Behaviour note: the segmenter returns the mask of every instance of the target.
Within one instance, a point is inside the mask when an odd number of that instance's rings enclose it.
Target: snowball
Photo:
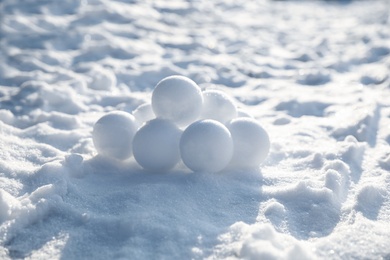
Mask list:
[[[140,125],[155,118],[155,115],[153,111],[152,107],[150,103],[144,103],[137,107],[132,113],[139,124]]]
[[[160,81],[156,86],[152,94],[152,107],[156,116],[174,121],[177,125],[183,126],[188,125],[198,118],[201,112],[203,101],[201,90],[195,82],[183,76],[170,76]]]
[[[190,125],[183,133],[180,142],[180,150],[183,162],[189,168],[194,171],[202,171],[217,172],[225,168],[231,160],[233,152],[233,142],[230,134],[227,128],[219,122],[214,120],[207,119],[198,121]]]
[[[163,119],[153,119],[142,126],[135,135],[133,141],[133,153],[136,160],[143,168],[151,170],[167,170],[172,168],[180,161],[179,143],[182,132],[173,122]]]
[[[245,110],[241,108],[238,108],[237,111],[237,117],[244,117],[253,118],[253,117],[250,113]]]
[[[122,160],[129,158],[132,154],[132,140],[134,136],[137,129],[137,124],[135,120],[134,116],[128,113],[120,111],[115,111],[107,114],[102,117],[95,123],[92,136],[95,147],[99,154],[103,156],[115,159]]]
[[[263,128],[255,119],[249,118],[238,118],[230,121],[227,125],[232,137],[234,145],[234,151],[231,163],[230,165],[235,168],[252,168],[258,167],[260,163],[264,161],[269,151],[270,147],[270,142],[269,137],[267,133]]]
[[[203,97],[204,101],[201,116],[202,119],[211,119],[216,120],[222,123],[225,123],[230,120],[237,116],[237,111],[236,106],[233,99],[223,92],[222,91],[213,89],[214,90],[205,90],[203,93]]]

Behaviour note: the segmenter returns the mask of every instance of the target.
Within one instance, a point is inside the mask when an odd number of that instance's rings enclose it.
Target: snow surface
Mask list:
[[[88,0],[46,1],[36,0],[24,1],[2,0],[0,7],[0,259],[221,259],[225,258],[268,259],[388,259],[390,255],[390,37],[390,3],[386,1],[246,1],[242,0],[154,1]],[[260,168],[249,171],[225,171],[217,174],[192,172],[179,163],[176,169],[155,174],[142,169],[133,159],[120,163],[97,155],[92,139],[93,124],[108,112],[116,110],[131,112],[141,105],[150,102],[152,89],[163,77],[180,74],[191,78],[203,89],[220,89],[232,96],[240,109],[257,120],[269,132],[271,143],[270,153]],[[138,121],[147,120],[151,117],[150,104],[138,112]]]

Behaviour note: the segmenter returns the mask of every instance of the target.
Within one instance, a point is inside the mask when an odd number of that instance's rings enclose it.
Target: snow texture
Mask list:
[[[50,1],[34,0],[24,1],[2,0],[0,4],[0,259],[390,259],[390,29],[389,1],[254,1],[234,0],[161,1],[83,0]],[[201,115],[202,91],[221,90],[234,101],[238,115],[256,120],[268,133],[271,142],[268,156],[259,167],[236,170],[228,167],[218,172],[193,172],[180,161],[170,170],[145,170],[133,158],[118,160],[97,152],[94,145],[94,125],[102,117],[114,111],[133,113],[138,127],[157,117],[171,117],[184,109],[195,117],[189,122],[178,120],[182,131]],[[153,102],[154,89],[161,79],[175,75],[191,78],[192,82],[185,81],[198,96],[197,100],[177,102],[186,95],[178,91],[174,101],[161,97],[156,98],[167,103],[160,106]],[[106,124],[120,158],[129,157],[126,134],[116,132],[115,125]],[[218,121],[212,129],[229,133]]]

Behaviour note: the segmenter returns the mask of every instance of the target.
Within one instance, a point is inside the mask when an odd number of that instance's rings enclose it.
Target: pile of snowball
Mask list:
[[[171,76],[165,78],[158,83],[152,93],[151,103],[141,104],[132,114],[121,111],[110,112],[99,119],[93,127],[93,142],[98,153],[102,156],[117,160],[127,160],[133,155],[137,163],[145,169],[155,171],[172,169],[182,160],[185,165],[194,172],[218,172],[227,168],[237,169],[256,168],[266,157],[269,151],[270,143],[268,134],[258,122],[243,111],[238,110],[233,99],[221,90],[209,89],[202,91],[195,82],[185,76]]]

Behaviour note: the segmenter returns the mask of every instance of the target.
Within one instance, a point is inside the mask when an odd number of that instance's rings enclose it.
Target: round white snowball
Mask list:
[[[237,109],[233,99],[225,93],[219,90],[212,89],[214,90],[205,90],[203,93],[203,97],[204,101],[201,116],[202,119],[211,119],[216,120],[222,123],[225,123],[232,119],[237,117]]]
[[[167,170],[172,168],[180,161],[179,143],[182,132],[173,122],[163,119],[153,119],[153,120],[146,122],[136,133],[133,140],[133,152],[135,160],[144,168],[150,170]]]
[[[115,159],[122,160],[128,159],[132,154],[132,141],[137,129],[137,124],[135,120],[134,116],[126,112],[120,111],[115,111],[107,114],[100,118],[95,124],[93,128],[92,136],[94,145],[99,154],[103,156]]]
[[[230,132],[228,130],[223,124],[217,121],[207,119],[205,120],[201,120],[194,123],[187,127],[183,133],[180,142],[180,151],[183,162],[187,167],[196,172],[202,171],[211,172],[218,172],[225,168],[231,160],[233,153],[233,143]]]
[[[230,166],[236,168],[254,168],[259,166],[261,162],[263,162],[268,154],[270,147],[270,142],[269,137],[267,133],[257,120],[250,118],[237,118],[230,121],[227,125],[232,137],[234,145],[234,151]]]
[[[198,118],[201,112],[203,101],[201,90],[197,84],[189,78],[182,76],[171,76],[163,79],[157,84],[152,94],[152,101],[151,101],[153,110],[156,116],[174,121],[177,125],[183,126],[188,125]]]
[[[146,103],[139,105],[132,113],[139,124],[140,125],[155,118],[155,115],[153,111],[152,107],[150,103]]]

